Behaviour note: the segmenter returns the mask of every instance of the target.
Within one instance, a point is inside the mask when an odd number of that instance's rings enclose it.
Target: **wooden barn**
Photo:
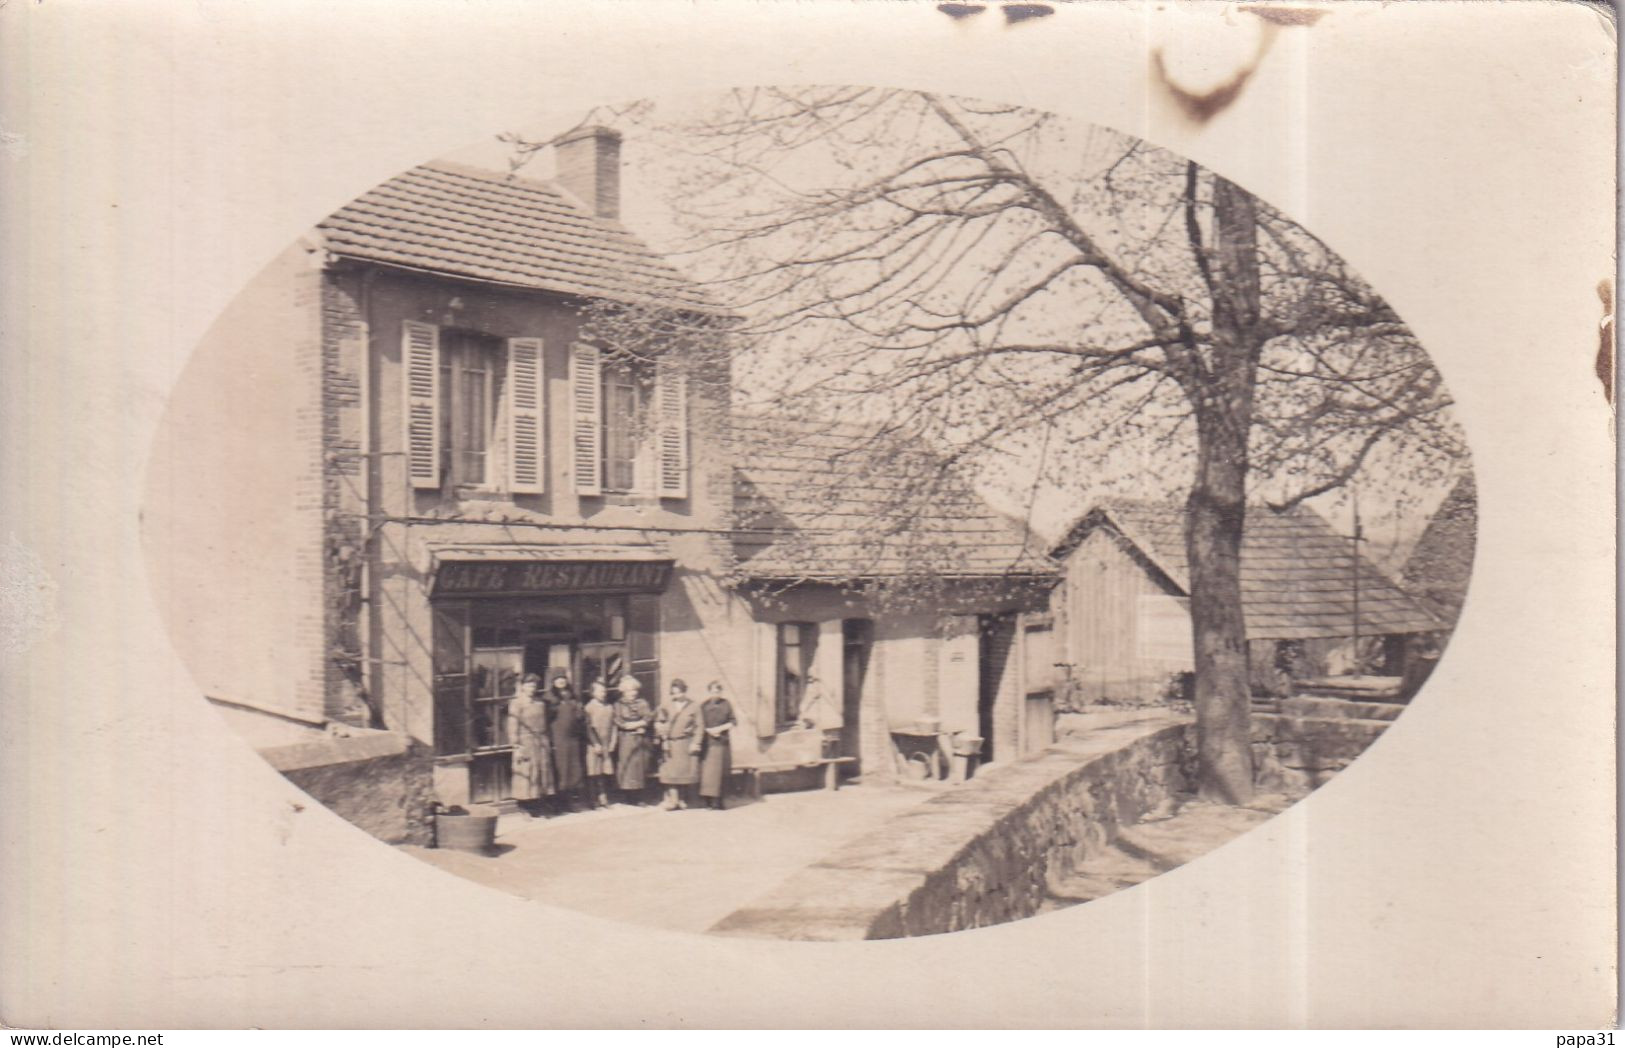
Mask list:
[[[1050,553],[1063,567],[1062,582],[1052,593],[1058,663],[1068,672],[1072,702],[1148,704],[1182,697],[1193,668],[1184,508],[1178,504],[1117,500],[1097,506],[1080,519]],[[1357,672],[1403,675],[1409,636],[1439,630],[1440,622],[1363,556],[1356,558],[1351,538],[1338,534],[1315,511],[1302,506],[1281,513],[1262,506],[1249,508],[1242,552],[1242,587],[1254,692],[1285,695],[1294,679]]]

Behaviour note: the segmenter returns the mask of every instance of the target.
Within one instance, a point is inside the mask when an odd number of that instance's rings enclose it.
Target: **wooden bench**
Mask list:
[[[857,758],[853,756],[812,758],[802,760],[739,766],[732,769],[733,774],[749,776],[748,795],[755,799],[762,797],[761,774],[818,767],[824,768],[824,789],[834,791],[839,785],[839,765],[857,762]]]

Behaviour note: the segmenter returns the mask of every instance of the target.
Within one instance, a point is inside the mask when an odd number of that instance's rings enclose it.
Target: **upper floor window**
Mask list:
[[[495,486],[505,441],[497,426],[503,384],[500,363],[502,346],[499,340],[465,332],[444,332],[440,357],[440,430],[442,478],[452,485]]]
[[[653,434],[646,413],[649,401],[647,368],[635,368],[625,362],[603,367],[603,489],[610,492],[629,492],[648,486],[640,483],[640,473],[647,472],[653,449],[651,439]]]
[[[403,424],[408,477],[413,488],[428,489],[467,486],[521,493],[540,493],[544,486],[544,412],[541,339],[524,337],[501,339],[473,332],[445,330],[431,324],[408,320],[402,323]]]
[[[576,492],[583,495],[640,491],[663,498],[689,498],[688,382],[680,367],[662,360],[642,361],[606,360],[603,351],[591,344],[577,343],[571,347],[572,463]]]

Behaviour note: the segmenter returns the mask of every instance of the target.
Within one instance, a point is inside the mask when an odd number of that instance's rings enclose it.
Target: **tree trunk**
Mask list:
[[[1204,364],[1206,373],[1193,396],[1198,442],[1196,473],[1188,501],[1187,546],[1190,573],[1200,796],[1230,804],[1247,803],[1254,793],[1246,630],[1240,571],[1253,400],[1262,341],[1259,335],[1260,293],[1256,216],[1250,196],[1226,181],[1213,181],[1213,238],[1211,258],[1213,349]]]
[[[1245,626],[1240,580],[1240,552],[1245,512],[1245,451],[1237,460],[1222,434],[1228,427],[1217,421],[1204,426],[1199,415],[1200,451],[1196,477],[1188,501],[1187,546],[1189,564],[1195,676],[1194,697],[1198,737],[1199,793],[1203,798],[1231,804],[1247,803],[1253,796],[1254,775],[1250,736],[1250,703]]]

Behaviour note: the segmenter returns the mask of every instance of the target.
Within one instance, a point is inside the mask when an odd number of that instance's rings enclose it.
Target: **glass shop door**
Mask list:
[[[516,694],[524,663],[524,648],[504,636],[503,643],[480,646],[482,630],[475,630],[476,643],[470,654],[470,718],[472,759],[470,769],[470,801],[477,803],[489,803],[511,798],[511,763],[512,741],[509,728],[508,707]]]

